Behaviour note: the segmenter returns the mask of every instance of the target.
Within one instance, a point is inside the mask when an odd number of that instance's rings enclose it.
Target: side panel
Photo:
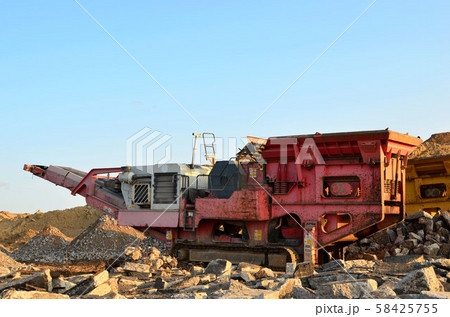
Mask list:
[[[201,219],[215,219],[238,220],[256,220],[261,221],[269,219],[268,196],[264,191],[260,190],[261,191],[235,191],[229,199],[207,198],[199,198],[195,200],[196,218],[196,227]]]
[[[135,212],[131,211],[127,211],[119,212],[118,217],[118,221],[119,225],[129,226],[144,227],[174,228],[178,228],[179,211],[169,210],[164,212],[148,211],[139,211]]]

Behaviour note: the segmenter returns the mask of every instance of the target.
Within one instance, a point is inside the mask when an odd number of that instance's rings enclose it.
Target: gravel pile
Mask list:
[[[117,221],[111,217],[106,215],[103,215],[94,223],[72,241],[67,248],[67,255],[69,260],[111,260],[116,258],[122,254],[129,245],[133,243],[137,244],[146,237],[142,233],[135,229],[127,226],[118,226]]]
[[[37,235],[35,236],[25,245],[11,254],[14,259],[22,262],[45,263],[64,262],[65,258],[65,250],[69,243],[72,239],[67,237],[58,229],[49,225]]]
[[[434,134],[427,140],[420,145],[407,157],[411,160],[428,159],[437,157],[450,156],[450,131],[445,133],[440,133]]]

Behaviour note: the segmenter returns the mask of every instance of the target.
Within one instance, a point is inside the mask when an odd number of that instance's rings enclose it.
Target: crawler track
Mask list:
[[[219,246],[215,245],[203,246],[181,243],[174,246],[172,250],[173,255],[177,256],[181,261],[198,262],[208,262],[219,258],[223,258],[228,260],[235,264],[242,262],[247,262],[259,265],[263,265],[278,270],[285,270],[286,266],[286,263],[297,263],[301,260],[298,254],[294,249],[283,247],[258,248],[235,246]]]

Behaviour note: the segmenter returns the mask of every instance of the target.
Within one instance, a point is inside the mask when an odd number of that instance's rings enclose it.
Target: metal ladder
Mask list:
[[[213,133],[204,132],[202,135],[205,152],[205,158],[213,165],[214,165],[216,161],[215,144],[215,134]],[[205,136],[212,136],[212,142],[209,144],[207,144]],[[210,151],[207,150],[210,149]]]

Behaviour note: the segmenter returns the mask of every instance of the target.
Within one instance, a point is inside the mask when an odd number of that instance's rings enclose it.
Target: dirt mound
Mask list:
[[[49,225],[42,231],[31,239],[27,244],[12,253],[11,255],[15,260],[23,262],[44,263],[64,262],[65,258],[65,249],[69,244],[72,239],[64,235],[61,231],[54,227]]]
[[[22,264],[16,261],[12,258],[10,257],[6,254],[0,251],[0,267],[19,267],[23,266]]]
[[[39,211],[34,214],[12,214],[8,212],[1,212],[0,221],[0,243],[8,249],[12,251],[24,245],[34,236],[45,228],[46,226],[51,225],[59,229],[62,233],[68,237],[73,238],[77,236],[98,219],[102,213],[88,206],[82,206],[69,209],[52,211],[44,213]]]
[[[134,242],[138,243],[146,237],[142,233],[135,229],[125,226],[118,226],[116,220],[106,215],[103,215],[94,223],[72,241],[67,249],[68,260],[109,260],[114,259],[121,255],[127,247]]]
[[[4,219],[12,219],[18,216],[21,217],[21,216],[24,217],[28,214],[21,214],[23,215],[11,213],[6,211],[2,211],[1,213],[0,211],[0,221]]]
[[[32,238],[38,234],[39,234],[39,231],[37,231],[30,229],[18,238],[18,239],[8,246],[8,249],[11,251],[15,250],[23,246],[29,242]]]
[[[450,156],[450,131],[445,133],[440,133],[434,134],[427,140],[420,145],[409,155],[409,159],[414,160],[431,158],[447,156]]]

